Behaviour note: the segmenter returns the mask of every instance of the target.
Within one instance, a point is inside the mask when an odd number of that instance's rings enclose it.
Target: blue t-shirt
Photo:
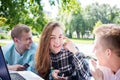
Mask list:
[[[35,63],[34,59],[37,47],[38,46],[34,43],[31,44],[31,48],[30,49],[25,51],[23,54],[24,55],[21,55],[17,52],[15,48],[15,44],[13,42],[9,44],[7,44],[7,45],[2,47],[3,53],[7,64],[10,65],[20,64],[23,65],[26,63],[30,64],[28,65],[30,66],[26,69],[31,71],[35,73],[36,73],[35,67]]]

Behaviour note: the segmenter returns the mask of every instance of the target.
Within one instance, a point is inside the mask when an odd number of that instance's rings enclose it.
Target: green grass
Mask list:
[[[93,41],[95,40],[91,39],[83,39],[71,38],[73,39],[69,39],[73,41],[73,43],[82,44],[93,44]],[[38,37],[34,37],[33,40],[34,42],[38,43],[39,42],[39,38]],[[0,46],[3,46],[7,43],[0,43]]]
[[[0,46],[3,46],[7,43],[0,43]]]
[[[80,39],[72,38],[74,39],[69,39],[71,40],[75,43],[80,44],[92,44],[94,40],[92,39]]]
[[[73,39],[69,39],[71,40],[75,43],[80,44],[92,44],[94,40],[92,39],[83,39],[71,38]],[[39,42],[39,38],[38,37],[34,37],[33,40],[38,43]]]

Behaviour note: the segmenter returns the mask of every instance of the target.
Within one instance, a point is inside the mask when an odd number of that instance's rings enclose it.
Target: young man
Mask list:
[[[8,69],[11,70],[19,71],[28,70],[35,72],[34,61],[34,54],[35,56],[37,46],[36,46],[34,42],[33,44],[32,38],[32,34],[28,26],[23,24],[18,24],[18,26],[17,24],[11,32],[11,35],[13,42],[7,45],[2,47],[3,52],[5,57],[6,62],[8,66]]]
[[[94,76],[95,80],[120,80],[120,26],[119,26],[115,24],[106,24],[101,26],[95,30],[95,37],[94,50],[93,50],[96,55],[96,56],[98,60],[98,62],[100,66],[98,69],[96,66],[97,65],[93,63],[94,67],[95,67],[95,71],[92,71],[92,75]]]

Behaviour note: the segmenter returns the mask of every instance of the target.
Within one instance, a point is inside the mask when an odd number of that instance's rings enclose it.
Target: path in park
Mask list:
[[[76,44],[76,45],[79,49],[79,50],[85,54],[86,55],[90,56],[94,56],[94,54],[92,52],[93,48],[93,44]]]

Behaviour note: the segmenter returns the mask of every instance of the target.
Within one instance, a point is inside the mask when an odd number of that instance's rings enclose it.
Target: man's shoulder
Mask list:
[[[14,45],[14,43],[12,42],[7,44],[4,46],[2,46],[2,50],[5,51],[13,49]]]
[[[7,54],[8,55],[10,53],[12,53],[10,52],[14,50],[14,43],[9,43],[4,46],[2,46],[2,50],[5,56]]]

